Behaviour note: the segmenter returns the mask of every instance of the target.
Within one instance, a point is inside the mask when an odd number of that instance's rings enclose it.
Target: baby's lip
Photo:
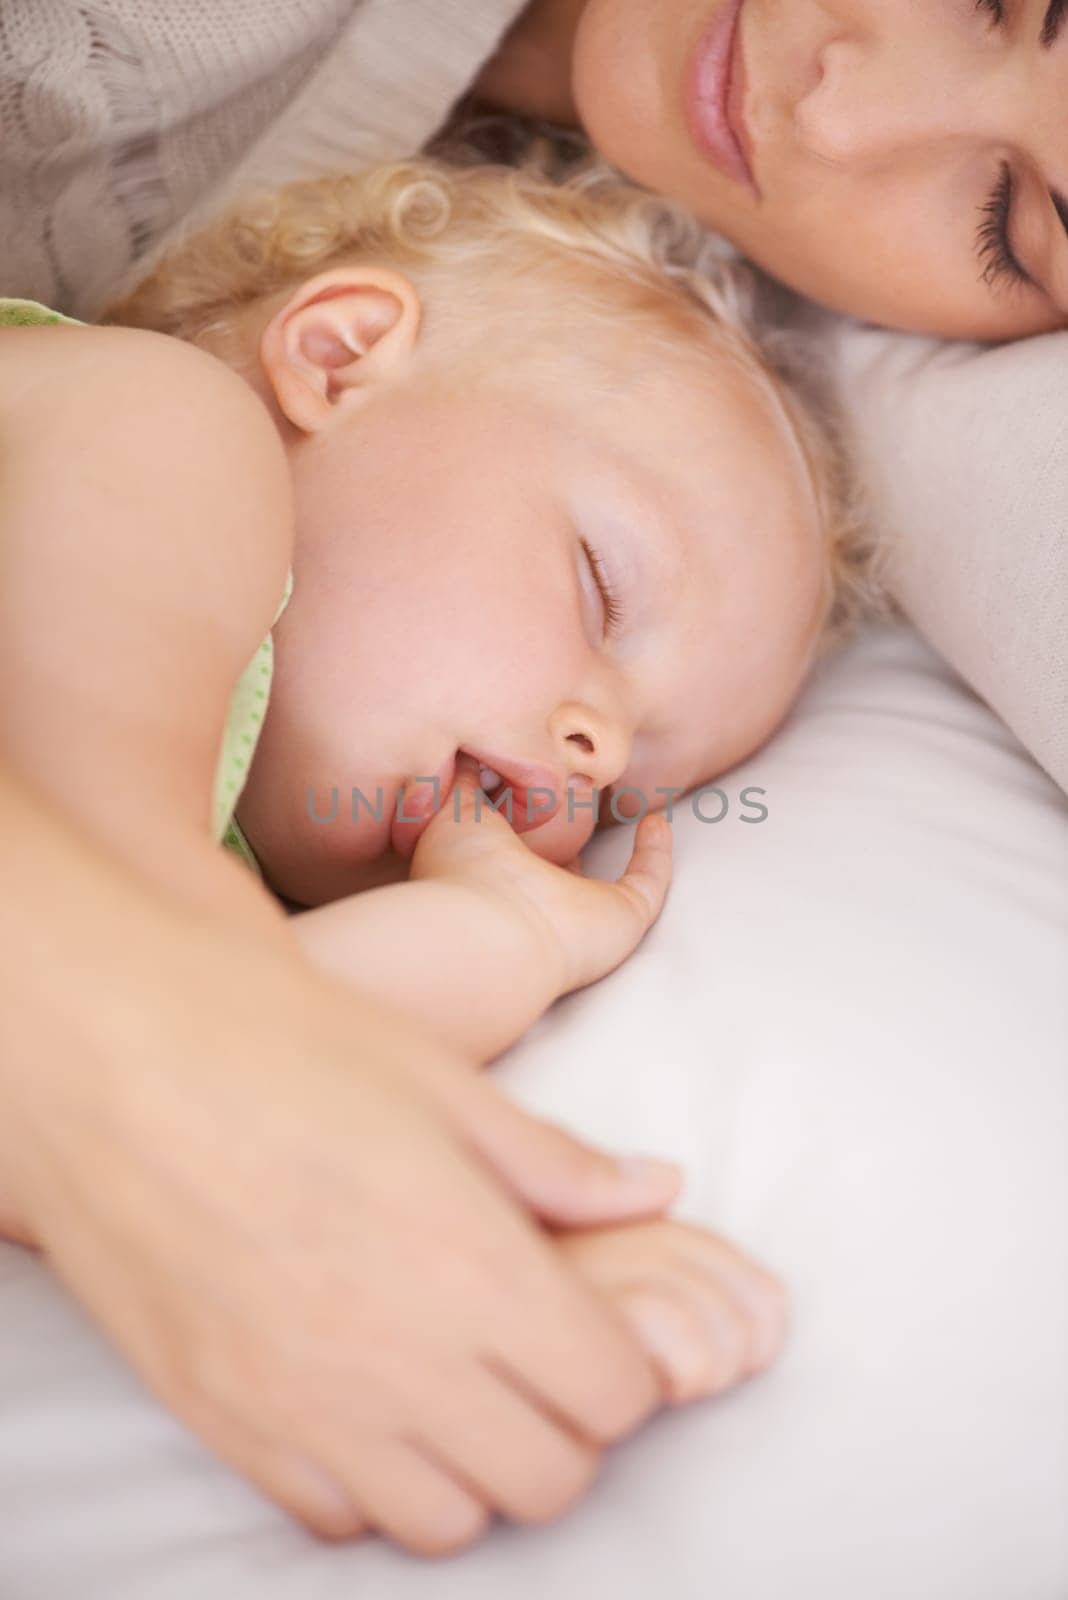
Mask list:
[[[488,768],[499,776],[501,783],[491,791],[495,806],[519,835],[542,826],[558,813],[563,803],[563,790],[557,773],[548,765],[500,754],[463,747],[446,758],[437,771],[418,775],[423,781],[399,790],[391,822],[391,846],[402,860],[410,860],[423,833],[435,814],[446,806],[455,778],[457,755],[468,755],[482,768]],[[510,809],[506,794],[509,789],[512,795]]]
[[[509,789],[512,793],[510,817],[506,800],[501,801],[500,808],[516,833],[524,833],[542,826],[558,813],[563,803],[563,791],[559,776],[552,768],[544,764],[498,754],[465,750],[482,767],[488,768],[500,777],[502,783],[491,792],[496,801]]]

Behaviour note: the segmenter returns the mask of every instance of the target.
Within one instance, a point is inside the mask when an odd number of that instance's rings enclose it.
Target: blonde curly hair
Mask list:
[[[755,308],[757,277],[724,244],[676,206],[633,186],[599,162],[586,162],[554,182],[530,153],[519,168],[477,160],[423,156],[373,167],[360,173],[302,181],[254,197],[197,234],[176,243],[138,286],[104,313],[104,321],[160,331],[204,346],[231,361],[247,346],[249,323],[273,296],[283,296],[314,274],[357,261],[387,263],[423,290],[445,281],[449,293],[427,296],[423,327],[428,340],[460,340],[485,319],[489,285],[506,285],[509,312],[477,355],[488,368],[510,360],[509,338],[521,341],[524,359],[558,359],[562,341],[532,338],[532,318],[579,319],[584,330],[607,337],[616,353],[628,337],[640,337],[643,360],[659,345],[699,363],[726,354],[783,403],[809,468],[825,531],[830,591],[817,654],[845,639],[862,616],[886,611],[881,551],[869,536],[811,346],[797,335],[761,332]]]

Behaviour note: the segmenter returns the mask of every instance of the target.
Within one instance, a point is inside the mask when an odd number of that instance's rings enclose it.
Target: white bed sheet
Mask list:
[[[510,1093],[619,1149],[656,1149],[683,1159],[691,1176],[682,1210],[749,1245],[783,1273],[794,1291],[793,1335],[779,1367],[726,1399],[658,1420],[611,1458],[591,1498],[550,1530],[499,1529],[476,1552],[433,1566],[378,1545],[321,1546],[219,1465],[140,1388],[33,1256],[0,1245],[0,1598],[7,1600],[523,1600],[662,1597],[681,1600],[1066,1600],[1068,1563],[1068,802],[997,720],[906,627],[875,628],[820,672],[781,735],[723,784],[733,802],[746,783],[766,789],[767,822],[677,820],[677,877],[661,923],[625,969],[555,1008],[500,1069]],[[589,854],[601,873],[623,860],[625,836],[603,837]]]

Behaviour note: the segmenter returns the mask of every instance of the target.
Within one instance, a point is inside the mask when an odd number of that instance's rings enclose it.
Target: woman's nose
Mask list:
[[[1021,52],[992,49],[980,20],[975,21],[975,41],[962,39],[960,27],[933,20],[929,7],[923,7],[925,26],[907,22],[899,6],[887,6],[884,12],[869,14],[870,21],[831,39],[819,57],[820,75],[811,92],[794,108],[794,128],[800,145],[819,160],[856,169],[877,166],[897,158],[921,155],[936,145],[965,140],[1013,140],[1014,105],[1020,98]]]
[[[565,781],[573,776],[586,777],[593,786],[603,789],[618,779],[629,761],[632,739],[630,730],[620,716],[579,702],[566,702],[558,707],[550,719],[550,731],[556,755],[562,767]]]

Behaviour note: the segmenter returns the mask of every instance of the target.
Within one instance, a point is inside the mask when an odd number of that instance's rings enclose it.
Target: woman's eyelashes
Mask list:
[[[580,542],[600,597],[604,618],[605,637],[614,637],[620,632],[624,621],[623,607],[618,595],[606,573],[603,561],[587,540],[583,539]]]
[[[1010,225],[1014,187],[1010,164],[1004,162],[993,191],[980,208],[980,221],[976,236],[976,249],[982,269],[982,280],[993,289],[1003,280],[1016,285],[1030,284],[1032,280],[1017,258],[1011,244]]]

